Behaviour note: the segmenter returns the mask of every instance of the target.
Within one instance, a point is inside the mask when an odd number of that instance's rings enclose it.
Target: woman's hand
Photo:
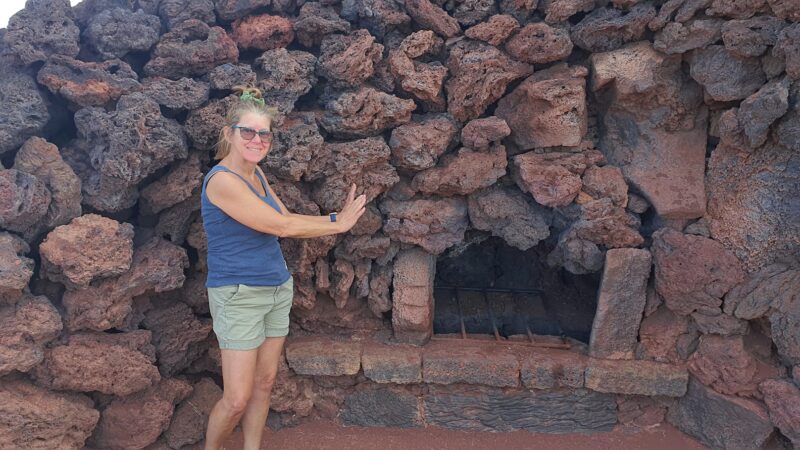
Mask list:
[[[337,215],[337,223],[340,229],[340,233],[346,232],[352,228],[365,211],[366,198],[363,194],[355,198],[356,185],[352,184],[346,199],[345,204],[341,211]]]

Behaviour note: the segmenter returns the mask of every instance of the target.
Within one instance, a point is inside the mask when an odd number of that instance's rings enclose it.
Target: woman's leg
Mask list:
[[[256,365],[255,378],[253,385],[252,395],[242,419],[242,427],[244,438],[243,450],[259,450],[270,404],[271,392],[274,384],[283,347],[286,337],[267,337],[265,341],[258,349],[258,356]]]
[[[223,377],[223,397],[216,404],[210,413],[206,435],[205,450],[218,450],[222,448],[222,444],[233,430],[246,411],[248,402],[252,395],[259,349],[247,350],[234,350],[222,349],[221,353]]]

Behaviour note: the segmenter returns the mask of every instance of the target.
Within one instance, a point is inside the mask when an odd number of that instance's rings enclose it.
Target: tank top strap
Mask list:
[[[259,198],[263,196],[243,177],[239,174],[222,165],[218,164],[211,169],[207,175],[204,181],[204,190],[207,183],[211,177],[214,173],[222,171],[227,172],[233,174],[241,179]],[[256,171],[258,176],[262,183],[264,183],[257,171]],[[268,197],[268,192],[265,185],[264,190]]]

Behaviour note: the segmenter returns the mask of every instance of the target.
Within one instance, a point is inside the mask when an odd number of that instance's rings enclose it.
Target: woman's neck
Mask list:
[[[240,158],[234,158],[233,155],[228,155],[230,156],[225,158],[219,162],[229,169],[241,175],[252,178],[255,174],[257,164]]]

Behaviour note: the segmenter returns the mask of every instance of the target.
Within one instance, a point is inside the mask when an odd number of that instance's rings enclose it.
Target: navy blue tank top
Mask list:
[[[242,224],[231,217],[209,200],[206,193],[206,187],[209,180],[213,175],[221,171],[232,173],[242,179],[259,198],[280,213],[281,209],[267,188],[265,181],[257,169],[256,174],[264,188],[266,195],[262,196],[248,181],[225,166],[217,165],[211,169],[205,177],[202,188],[201,199],[202,218],[208,241],[208,270],[207,287],[216,287],[234,284],[242,284],[258,286],[278,286],[288,280],[290,275],[276,236],[254,230]]]

